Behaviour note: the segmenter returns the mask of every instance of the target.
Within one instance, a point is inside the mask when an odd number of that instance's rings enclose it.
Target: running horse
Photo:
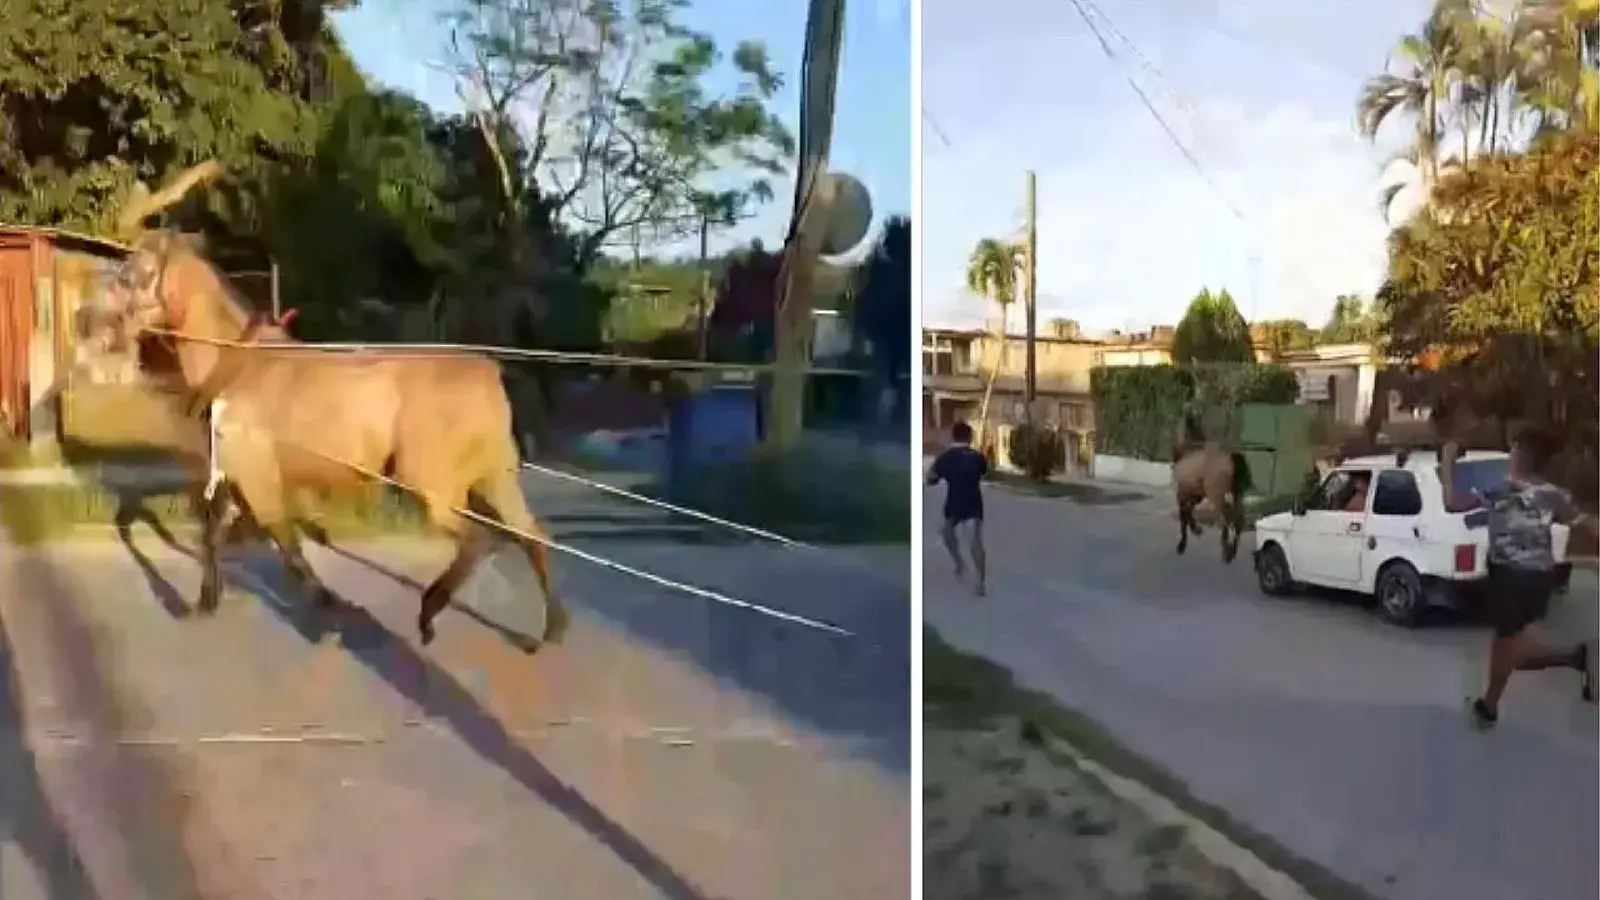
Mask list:
[[[1244,525],[1243,496],[1252,486],[1252,473],[1243,454],[1226,448],[1218,442],[1204,440],[1195,421],[1187,415],[1181,424],[1174,451],[1173,482],[1178,511],[1180,538],[1175,551],[1180,555],[1186,552],[1190,532],[1197,536],[1203,532],[1194,514],[1196,507],[1207,501],[1218,514],[1223,562],[1232,563],[1236,557]]]
[[[201,510],[203,580],[196,609],[214,613],[221,599],[218,547],[231,496],[278,549],[287,568],[320,609],[342,602],[311,568],[298,536],[299,499],[359,491],[371,485],[364,472],[385,472],[419,495],[432,525],[452,538],[456,552],[447,569],[422,591],[417,627],[423,645],[435,638],[434,620],[488,549],[482,532],[456,510],[492,515],[522,537],[518,538],[536,573],[546,605],[544,643],[559,643],[570,623],[569,613],[551,592],[545,533],[529,511],[517,477],[520,464],[499,364],[482,354],[459,352],[404,356],[380,351],[330,352],[290,339],[285,331],[249,314],[231,286],[186,236],[167,230],[141,230],[145,218],[218,170],[213,163],[191,169],[155,198],[134,197],[122,217],[123,233],[138,232],[130,254],[118,272],[109,302],[131,327],[172,337],[179,376],[192,401],[209,405],[215,442],[211,460],[227,488],[207,491]]]

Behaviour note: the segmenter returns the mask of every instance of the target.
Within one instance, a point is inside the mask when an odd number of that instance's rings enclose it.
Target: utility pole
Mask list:
[[[1024,287],[1025,317],[1025,422],[1032,425],[1034,404],[1036,399],[1036,343],[1037,297],[1036,293],[1037,271],[1036,172],[1029,170],[1026,176],[1025,281]]]
[[[699,236],[699,260],[700,276],[699,295],[697,305],[697,326],[698,358],[703,361],[707,360],[709,355],[708,334],[708,308],[710,301],[710,272],[707,264],[708,256],[708,243],[709,215],[702,209]]]
[[[280,287],[279,266],[274,258],[270,263],[270,296],[273,320],[275,323],[280,321],[282,317]]]

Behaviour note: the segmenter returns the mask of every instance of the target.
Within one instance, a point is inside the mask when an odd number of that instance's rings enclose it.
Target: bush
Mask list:
[[[1206,363],[1181,366],[1098,367],[1091,371],[1091,394],[1095,405],[1096,452],[1156,461],[1170,462],[1178,424],[1187,416],[1193,416],[1206,439],[1231,440],[1237,435],[1237,408],[1246,403],[1293,404],[1298,394],[1298,382],[1292,370],[1273,364]]]
[[[1063,441],[1054,429],[1037,425],[1021,424],[1012,430],[1009,448],[1010,461],[1035,481],[1046,481],[1050,475],[1063,469],[1064,457]]]

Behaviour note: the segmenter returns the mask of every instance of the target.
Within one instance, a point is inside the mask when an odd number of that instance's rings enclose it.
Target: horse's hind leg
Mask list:
[[[548,538],[546,533],[529,510],[518,480],[515,468],[506,468],[486,478],[475,488],[483,500],[491,507],[502,522],[520,532],[538,539],[520,541],[538,578],[546,607],[546,617],[543,641],[549,643],[559,643],[570,626],[570,613],[553,593],[550,581],[548,549],[542,541]]]
[[[1195,534],[1199,534],[1199,530],[1195,527],[1193,514],[1195,506],[1194,501],[1186,498],[1178,500],[1178,520],[1180,539],[1175,551],[1180,555],[1186,552],[1190,531],[1193,530]]]
[[[417,625],[421,642],[425,645],[430,644],[436,635],[434,620],[452,601],[456,590],[471,573],[484,554],[487,536],[455,512],[446,501],[428,501],[429,517],[435,526],[451,535],[455,545],[455,555],[445,570],[425,588],[421,596]]]
[[[1225,534],[1223,558],[1226,563],[1231,563],[1236,559],[1243,529],[1243,507],[1241,498],[1233,497],[1229,502],[1225,520]]]

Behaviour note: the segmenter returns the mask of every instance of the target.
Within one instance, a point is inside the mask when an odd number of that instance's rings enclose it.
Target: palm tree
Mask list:
[[[1516,41],[1522,70],[1521,99],[1534,112],[1538,136],[1557,130],[1579,129],[1591,133],[1600,131],[1600,73],[1595,70],[1600,61],[1600,0],[1525,0]]]
[[[1411,143],[1398,157],[1412,164],[1425,195],[1438,180],[1440,169],[1440,142],[1446,127],[1452,82],[1462,57],[1462,45],[1456,17],[1457,4],[1446,0],[1429,17],[1418,34],[1406,35],[1395,50],[1402,64],[1400,73],[1386,72],[1369,79],[1358,102],[1358,126],[1363,136],[1373,140],[1383,124],[1399,113],[1415,117],[1415,135]],[[1405,184],[1387,186],[1382,201],[1385,212]]]
[[[1440,7],[1454,2],[1455,8],[1446,12],[1457,31],[1462,50],[1456,62],[1458,116],[1460,120],[1463,164],[1470,156],[1471,125],[1477,128],[1476,152],[1493,154],[1497,149],[1502,129],[1502,119],[1509,127],[1520,108],[1517,88],[1521,74],[1517,42],[1522,23],[1516,15],[1509,21],[1476,13],[1471,4],[1455,0],[1441,0]]]
[[[1009,310],[1016,298],[1023,251],[1019,244],[985,237],[978,242],[969,258],[965,278],[967,288],[974,293],[994,301],[1001,313],[997,336],[998,342],[997,358],[989,374],[980,408],[977,432],[981,444],[986,433],[987,411],[995,380],[1005,361],[1008,337]]]

